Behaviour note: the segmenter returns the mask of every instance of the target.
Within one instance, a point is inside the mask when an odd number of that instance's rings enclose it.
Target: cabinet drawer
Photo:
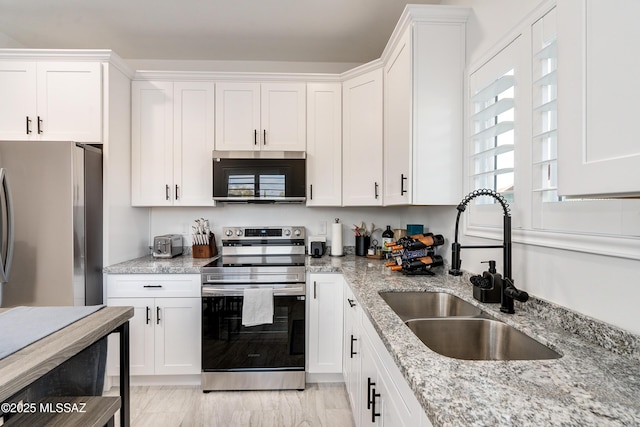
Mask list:
[[[173,297],[201,297],[201,276],[197,274],[113,274],[107,276],[107,298],[132,297],[149,297],[158,298]]]

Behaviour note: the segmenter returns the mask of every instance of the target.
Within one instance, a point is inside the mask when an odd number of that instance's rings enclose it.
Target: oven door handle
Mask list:
[[[243,292],[244,288],[233,289],[227,288],[219,288],[208,286],[203,286],[202,289],[201,294],[203,297],[212,296],[243,296]],[[305,296],[305,289],[304,285],[299,287],[294,287],[274,288],[273,296]]]

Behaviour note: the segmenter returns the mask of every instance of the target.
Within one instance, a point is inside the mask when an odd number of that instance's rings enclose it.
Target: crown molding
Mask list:
[[[77,62],[107,62],[113,65],[130,78],[135,74],[122,58],[113,51],[108,49],[11,49],[0,49],[0,59],[4,60],[25,61],[54,61]]]

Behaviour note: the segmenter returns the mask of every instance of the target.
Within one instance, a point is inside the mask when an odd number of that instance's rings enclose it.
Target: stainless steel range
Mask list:
[[[224,227],[223,232],[221,258],[202,268],[202,391],[225,390],[304,389],[305,385],[305,231],[304,227]],[[248,291],[262,289],[268,294],[273,294],[273,315],[268,322],[254,326],[244,326],[243,305]]]

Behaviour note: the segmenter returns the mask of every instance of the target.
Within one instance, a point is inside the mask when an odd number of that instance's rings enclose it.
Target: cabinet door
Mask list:
[[[384,113],[385,120],[384,155],[384,205],[398,205],[411,203],[412,197],[412,186],[413,182],[411,166],[412,126],[412,103],[411,36],[411,26],[400,39],[390,58],[384,68],[384,100],[385,104]]]
[[[360,385],[362,396],[360,409],[356,408],[352,410],[361,412],[362,425],[371,426],[382,426],[384,411],[383,405],[385,392],[383,390],[383,384],[377,370],[376,361],[376,356],[370,343],[363,333],[361,347],[361,380]]]
[[[173,82],[157,82],[133,81],[132,87],[132,206],[165,206],[172,205],[174,196],[173,173]]]
[[[308,373],[342,373],[343,341],[343,315],[344,311],[343,302],[343,283],[342,276],[338,274],[314,274],[309,275],[307,300],[309,304],[309,341]]]
[[[382,163],[383,111],[382,69],[377,69],[343,82],[343,206],[382,206]]]
[[[102,142],[102,76],[100,63],[92,63],[76,62],[72,63],[46,62],[38,62],[37,67],[37,115],[40,120],[39,129],[37,122],[35,131],[40,133],[40,139],[98,143]]]
[[[640,146],[637,135],[637,95],[640,91],[640,58],[632,40],[640,40],[640,27],[636,24],[640,18],[640,2],[620,0],[568,0],[558,2],[558,189],[560,195],[577,196],[640,195]]]
[[[308,191],[307,206],[340,206],[342,202],[342,94],[340,83],[308,83],[307,88],[307,179]]]
[[[361,375],[361,336],[360,319],[361,311],[359,304],[356,300],[346,282],[344,285],[344,312],[343,371],[345,383],[349,398],[356,427],[363,425],[361,418],[361,411],[354,408],[361,408],[362,396],[360,384]]]
[[[212,165],[211,154],[214,148],[214,84],[207,82],[174,82],[174,98],[173,179],[173,204],[181,206],[212,206],[214,203],[212,199]]]
[[[199,374],[201,369],[201,298],[156,298],[155,319],[155,373],[159,375],[176,375]]]
[[[305,151],[306,147],[306,85],[302,83],[262,83],[261,88],[261,149],[267,151]]]
[[[154,375],[154,325],[155,317],[154,298],[110,298],[106,301],[108,306],[130,306],[134,307],[134,316],[129,320],[130,326],[130,375]],[[109,357],[113,362],[108,365],[112,367],[112,375],[118,375],[119,371],[119,344],[117,340],[109,340]]]
[[[38,135],[35,127],[37,118],[36,109],[36,62],[9,62],[1,61],[0,66],[0,92],[2,96],[0,100],[0,140],[18,140],[33,139]]]
[[[235,150],[248,151],[259,150],[261,138],[260,111],[260,85],[256,83],[238,83],[229,82],[225,83],[217,83],[215,91],[216,95],[215,104],[215,150]]]

